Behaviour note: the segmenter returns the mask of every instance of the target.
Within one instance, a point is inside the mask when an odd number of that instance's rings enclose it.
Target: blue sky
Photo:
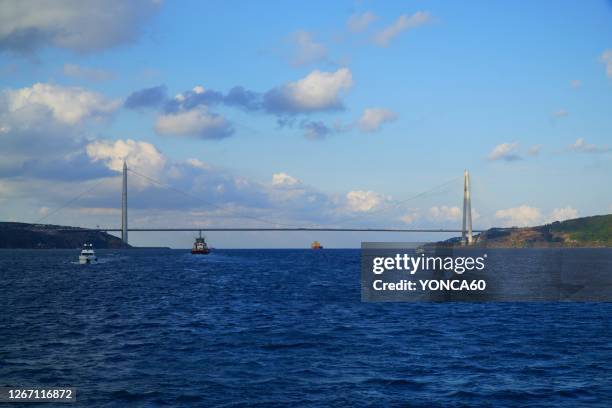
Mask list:
[[[506,2],[265,2],[95,2],[88,6],[68,0],[43,7],[33,2],[2,1],[0,28],[0,156],[0,219],[31,222],[49,214],[45,222],[88,226],[117,224],[117,164],[126,158],[131,168],[202,199],[183,197],[140,179],[131,186],[132,225],[242,225],[252,217],[295,225],[339,225],[349,219],[352,226],[458,227],[458,208],[461,203],[461,174],[466,167],[472,174],[477,225],[533,225],[554,220],[611,212],[612,56],[612,5],[606,1]],[[301,246],[312,237],[236,236],[212,235],[218,246]],[[135,244],[189,245],[191,237],[135,237]],[[333,246],[356,246],[364,237],[346,234],[317,237]],[[57,213],[53,210],[100,181],[102,185]],[[413,201],[408,198],[453,179],[452,183]]]

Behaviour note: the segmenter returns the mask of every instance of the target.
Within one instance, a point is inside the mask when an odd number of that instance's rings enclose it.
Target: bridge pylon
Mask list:
[[[464,189],[463,210],[462,233],[462,243],[465,245],[469,245],[473,243],[472,224],[471,201],[470,191],[469,174],[467,168],[464,172]]]
[[[127,207],[127,165],[125,160],[123,166],[122,189],[122,199],[121,222],[121,237],[123,244],[128,245],[128,230]]]

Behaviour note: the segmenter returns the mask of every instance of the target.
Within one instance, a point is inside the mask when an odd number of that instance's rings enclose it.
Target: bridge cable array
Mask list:
[[[357,221],[366,217],[377,214],[397,208],[406,203],[426,196],[463,178],[460,176],[449,180],[434,187],[425,191],[416,194],[406,199],[391,203],[390,207],[381,208],[376,210],[369,211],[356,219],[354,218],[346,218],[340,221],[336,224],[342,225],[343,223],[353,221]]]
[[[64,209],[77,200],[86,194],[92,191],[104,182],[109,180],[107,178],[103,178],[92,186],[86,190],[80,193],[66,202],[64,204],[35,221],[33,224],[39,224],[40,222]]]
[[[155,179],[140,173],[132,169],[128,168],[128,171],[151,182],[163,187],[167,188],[221,210],[223,209],[222,207],[209,201],[203,199],[188,192],[174,187]],[[425,196],[437,190],[453,183],[462,178],[462,176],[456,177],[427,190],[416,194],[406,199],[391,204],[391,208],[396,208],[406,203]],[[300,228],[305,227],[294,224],[289,224],[266,220],[266,219],[260,217],[244,215],[235,215],[224,217],[227,218],[245,218],[254,220],[273,225],[296,228]],[[335,223],[335,225],[341,225],[348,222],[355,221],[359,221],[359,218],[363,218],[389,210],[389,207],[371,211],[356,218],[346,218]]]
[[[355,221],[396,208],[406,203],[425,196],[456,181],[462,177],[457,177],[424,191],[416,194],[406,199],[391,204],[391,206],[368,212],[357,217],[346,218],[335,223],[335,225],[340,225]],[[193,199],[220,210],[224,209],[223,207],[194,195],[186,191],[182,190],[150,177],[132,169],[128,168],[129,172],[159,186],[172,190]],[[35,221],[34,224],[38,224],[42,221],[66,208],[80,198],[94,190],[103,183],[110,179],[104,178],[93,185],[75,196],[57,208]],[[242,218],[249,219],[272,225],[294,228],[304,228],[303,225],[290,224],[267,220],[265,218],[240,214],[234,215],[220,216],[224,218]]]
[[[223,210],[223,207],[201,198],[183,190],[179,189],[140,173],[129,168],[128,169],[129,172],[134,174],[145,179],[162,187],[167,188],[182,194],[186,196],[199,201],[205,204],[213,207],[220,210]],[[264,219],[260,217],[244,215],[237,214],[239,215],[226,216],[225,218],[244,218],[262,222],[267,224],[288,227],[297,228],[302,227],[294,224],[288,224],[271,221]]]

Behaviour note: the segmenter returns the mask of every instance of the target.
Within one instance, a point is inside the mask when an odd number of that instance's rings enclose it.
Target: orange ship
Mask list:
[[[199,236],[195,241],[191,251],[192,254],[208,254],[210,253],[210,249],[208,247],[206,241],[205,243],[205,238],[202,237],[201,230]]]
[[[323,247],[318,241],[314,241],[311,245],[311,249],[317,250],[318,249],[323,249]]]

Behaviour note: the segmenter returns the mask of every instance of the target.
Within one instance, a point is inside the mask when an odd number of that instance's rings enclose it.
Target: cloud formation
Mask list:
[[[347,207],[350,211],[357,212],[367,212],[377,208],[384,202],[385,198],[381,195],[372,191],[365,191],[358,190],[354,191],[351,191],[346,194],[346,199]]]
[[[341,68],[334,72],[326,72],[315,70],[300,80],[286,84],[268,91],[264,96],[264,106],[269,113],[292,114],[343,109],[343,105],[340,98],[342,94],[351,88],[353,84],[352,73],[348,68]]]
[[[50,112],[54,119],[65,124],[73,125],[90,118],[104,118],[114,112],[120,105],[120,100],[110,100],[98,93],[86,90],[79,87],[65,87],[49,84],[37,83],[30,87],[5,91],[7,106],[10,113],[21,113],[38,109],[42,109]]]
[[[279,172],[281,173],[277,173],[273,174],[272,179],[272,185],[277,187],[281,187],[294,186],[301,184],[300,180],[297,179],[283,172]]]
[[[85,125],[92,119],[96,120],[109,118],[121,102],[112,101],[102,95],[81,88],[42,84],[36,84],[30,87],[13,90],[7,90],[0,94],[0,151],[2,155],[0,162],[0,176],[5,177],[21,176],[28,177],[37,177],[58,180],[79,180],[98,177],[109,173],[101,166],[88,166],[88,159],[82,150],[88,138],[92,137]]]
[[[46,1],[42,0],[4,0],[2,4],[2,13],[0,13],[0,51],[6,50],[22,53],[28,53],[45,46],[53,46],[80,52],[88,52],[106,49],[135,40],[143,25],[157,10],[161,2],[153,0],[136,0],[127,2],[120,0],[95,1],[63,0]]]
[[[133,92],[129,95],[124,104],[125,107],[129,109],[136,109],[154,107],[160,106],[166,100],[167,88],[163,85],[148,88]]]
[[[227,93],[223,99],[224,104],[228,106],[236,107],[241,108],[248,111],[253,111],[261,109],[262,105],[261,99],[261,95],[258,93],[247,89],[241,86],[235,86]]]
[[[166,100],[163,108],[166,113],[176,112],[180,110],[189,110],[202,105],[209,106],[221,104],[228,106],[240,108],[247,111],[256,111],[261,109],[262,105],[262,97],[260,93],[249,90],[241,86],[234,86],[227,94],[211,89],[207,89],[199,84],[190,90],[179,93],[174,98]]]
[[[191,136],[203,139],[219,139],[231,136],[234,130],[231,124],[223,117],[217,114],[210,112],[207,106],[199,106],[190,110],[164,114],[160,114],[156,120],[155,129],[158,134],[164,135]]]
[[[444,206],[434,206],[429,209],[428,213],[429,217],[435,220],[440,221],[453,221],[461,219],[462,215],[461,210],[456,206],[451,206],[453,207],[442,205]]]
[[[389,46],[391,41],[401,33],[405,31],[413,29],[431,22],[431,16],[429,12],[419,11],[410,16],[406,14],[401,15],[396,21],[375,35],[374,40],[375,43],[380,46],[385,47]]]
[[[361,131],[369,133],[375,132],[381,129],[381,127],[384,123],[388,123],[393,121],[398,118],[398,114],[390,110],[381,108],[366,108],[363,112],[358,122],[358,126]]]
[[[570,146],[570,150],[577,152],[584,153],[594,153],[592,154],[601,153],[606,153],[612,151],[612,149],[608,146],[599,146],[591,144],[586,143],[586,141],[582,138],[578,138],[574,144]]]
[[[293,126],[296,122],[294,115],[339,110],[344,108],[341,97],[351,88],[353,83],[351,71],[347,68],[342,68],[332,72],[315,70],[302,79],[282,85],[262,94],[240,86],[232,87],[227,94],[198,85],[189,90],[179,93],[172,98],[166,97],[166,87],[162,85],[133,92],[126,100],[124,106],[130,109],[161,107],[155,127],[158,134],[191,135],[206,139],[217,139],[229,136],[234,132],[232,125],[223,117],[210,111],[210,106],[221,105],[238,108],[246,111],[263,112],[276,115],[281,126]],[[298,122],[306,138],[313,140],[320,140],[335,132],[349,130],[353,124],[331,128],[323,122],[304,119]],[[361,129],[370,132],[378,130],[383,123],[393,120],[397,116],[393,112],[379,108],[369,108],[364,113]]]
[[[517,227],[532,226],[537,224],[541,218],[541,213],[539,209],[535,207],[531,207],[527,205],[521,205],[521,206],[512,208],[504,209],[496,211],[495,217],[503,222],[503,226],[508,227],[516,226]]]
[[[569,206],[564,207],[560,208],[554,208],[547,222],[550,223],[557,221],[562,221],[570,219],[578,218],[578,212],[576,209]]]
[[[412,212],[401,216],[400,219],[400,220],[406,224],[413,224],[419,218],[419,214],[416,212]]]
[[[518,142],[513,142],[511,143],[503,143],[495,146],[488,156],[489,160],[496,161],[496,160],[511,161],[515,161],[521,158],[517,151],[518,147]]]
[[[90,194],[79,199],[78,208],[73,208],[68,211],[94,211],[103,208],[109,209],[115,206],[120,189],[120,173],[125,159],[129,168],[159,181],[155,183],[134,174],[130,175],[130,188],[137,188],[131,195],[130,206],[132,210],[133,223],[154,223],[150,210],[155,209],[154,215],[163,210],[166,218],[157,221],[166,222],[168,217],[184,217],[185,223],[205,220],[203,225],[231,224],[235,222],[245,225],[272,225],[266,219],[283,222],[282,218],[289,217],[285,222],[298,222],[329,221],[341,214],[347,212],[345,200],[335,200],[332,196],[321,193],[292,176],[283,172],[273,174],[271,183],[258,183],[247,178],[233,175],[230,171],[212,166],[196,158],[175,162],[168,159],[151,143],[132,140],[102,140],[88,143],[86,150],[88,161],[82,167],[102,165],[117,176],[106,174],[103,184]],[[168,193],[167,185],[184,192],[180,197]],[[48,192],[39,192],[37,196],[46,198],[45,203],[56,201],[48,196]],[[146,214],[145,222],[137,214]],[[30,184],[38,185],[34,179]]]
[[[332,129],[327,126],[324,122],[320,121],[312,121],[306,120],[301,122],[300,126],[304,131],[304,137],[310,140],[320,140],[325,139],[329,135],[333,133]]]
[[[139,172],[152,177],[156,177],[160,175],[167,163],[167,159],[150,143],[128,139],[114,141],[102,140],[89,143],[86,147],[87,154],[94,163],[100,161],[109,169],[116,172],[122,172],[123,166],[123,162],[126,161],[129,167]]]
[[[377,18],[375,14],[370,11],[367,11],[363,13],[356,13],[350,16],[347,22],[347,27],[349,32],[356,33],[365,31]]]

